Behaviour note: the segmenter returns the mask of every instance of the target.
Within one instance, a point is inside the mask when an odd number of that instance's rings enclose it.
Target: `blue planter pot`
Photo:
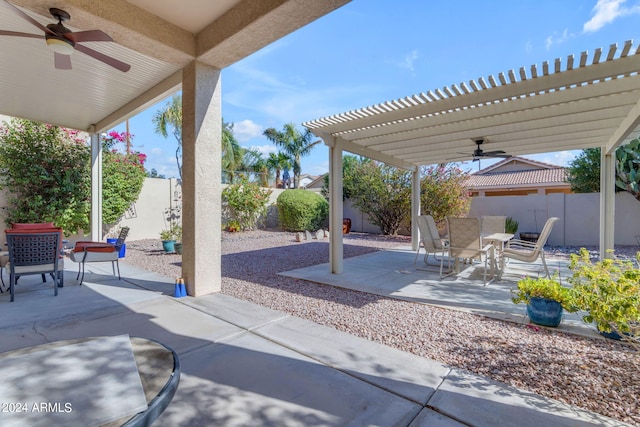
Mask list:
[[[166,252],[174,252],[175,250],[175,240],[169,240],[167,241],[162,241],[163,247],[163,248],[165,251]]]
[[[529,304],[527,306],[527,314],[531,322],[542,326],[557,327],[560,323],[562,318],[563,310],[562,305],[557,301],[549,299],[537,297],[532,297]]]

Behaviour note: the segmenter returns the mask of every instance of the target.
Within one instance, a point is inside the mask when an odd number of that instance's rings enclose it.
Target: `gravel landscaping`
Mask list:
[[[295,234],[266,230],[222,234],[222,293],[293,315],[455,367],[465,369],[490,378],[635,425],[640,427],[640,353],[616,341],[583,337],[528,325],[521,325],[427,305],[391,299],[370,294],[279,276],[279,272],[327,262],[329,247],[327,239],[295,242]],[[127,241],[127,253],[124,262],[171,277],[181,276],[181,255],[164,254],[159,240]],[[351,257],[408,243],[410,238],[351,233],[345,237],[344,257]],[[565,256],[578,248],[550,248],[550,256]],[[640,247],[627,247],[619,250],[630,258]]]

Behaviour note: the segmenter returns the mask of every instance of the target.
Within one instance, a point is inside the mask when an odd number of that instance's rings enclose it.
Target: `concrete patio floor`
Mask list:
[[[153,425],[158,426],[419,426],[453,427],[466,426],[622,426],[620,422],[515,388],[430,360],[406,353],[314,323],[221,294],[215,294],[197,298],[173,298],[173,280],[121,263],[122,280],[113,277],[108,262],[90,265],[82,287],[75,281],[75,264],[66,262],[65,287],[54,298],[51,279],[44,285],[37,276],[23,277],[16,289],[15,302],[10,303],[8,293],[0,294],[0,352],[64,339],[125,334],[157,340],[174,349],[180,357],[182,372],[179,388],[171,404]],[[410,274],[400,272],[398,276],[408,281]],[[388,254],[400,257],[402,252]]]
[[[424,253],[422,249],[415,265],[415,252],[406,244],[393,249],[381,251],[345,259],[343,274],[331,274],[328,263],[321,264],[280,273],[281,275],[408,301],[423,303],[519,323],[529,323],[526,313],[526,305],[514,305],[511,300],[511,290],[517,288],[517,281],[526,276],[535,277],[544,276],[544,269],[540,260],[532,264],[512,260],[508,263],[500,280],[493,280],[485,286],[483,282],[483,272],[484,264],[462,265],[459,274],[441,278],[440,273],[439,262],[430,254],[428,266],[423,262]],[[600,337],[593,327],[585,324],[581,319],[580,313],[569,313],[565,312],[560,326],[555,329],[592,337]],[[552,275],[556,273],[564,284],[571,273],[566,260],[547,259],[547,265]]]

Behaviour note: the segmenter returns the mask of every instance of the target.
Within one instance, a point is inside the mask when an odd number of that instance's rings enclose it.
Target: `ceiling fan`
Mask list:
[[[50,8],[49,11],[53,17],[58,20],[58,24],[43,25],[14,5],[5,0],[1,0],[14,10],[15,13],[45,33],[41,35],[12,31],[0,30],[0,35],[45,39],[47,45],[54,53],[54,63],[56,69],[68,70],[72,68],[70,55],[76,50],[81,52],[123,72],[127,72],[130,69],[130,65],[80,44],[82,42],[91,42],[114,41],[109,35],[100,30],[95,30],[72,32],[61,23],[70,19],[70,15],[66,11],[56,8]]]
[[[481,146],[484,142],[484,138],[480,138],[473,141],[478,147],[473,151],[472,155],[473,157],[473,161],[478,161],[482,158],[508,158],[512,157],[511,155],[504,153],[506,152],[501,150],[489,151],[486,152],[482,150]],[[466,153],[459,153],[462,154],[468,154]]]

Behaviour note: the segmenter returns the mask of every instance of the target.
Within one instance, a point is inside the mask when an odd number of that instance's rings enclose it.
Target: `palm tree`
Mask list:
[[[263,134],[268,139],[275,144],[283,148],[285,153],[293,160],[294,188],[298,188],[301,169],[300,158],[309,154],[312,148],[320,142],[320,140],[312,142],[313,134],[306,128],[304,133],[300,133],[293,123],[284,124],[283,131],[278,131],[273,128],[266,129]]]
[[[267,167],[271,170],[275,171],[276,184],[276,188],[279,188],[281,184],[280,174],[282,169],[291,169],[291,160],[287,154],[280,152],[276,153],[270,153],[269,157],[266,161]]]
[[[169,102],[165,105],[163,109],[157,111],[153,117],[152,120],[155,125],[155,132],[167,139],[168,133],[170,129],[178,144],[175,155],[180,179],[182,179],[182,159],[181,155],[182,143],[182,104],[181,95],[174,95]]]
[[[223,119],[222,132],[222,165],[223,175],[226,175],[229,183],[233,183],[235,174],[241,167],[243,156],[243,150],[235,138],[233,131],[234,123],[225,123]]]
[[[261,186],[268,187],[269,175],[269,169],[266,160],[262,157],[262,153],[257,150],[253,149],[243,149],[243,161],[242,168],[244,171],[256,173]]]

